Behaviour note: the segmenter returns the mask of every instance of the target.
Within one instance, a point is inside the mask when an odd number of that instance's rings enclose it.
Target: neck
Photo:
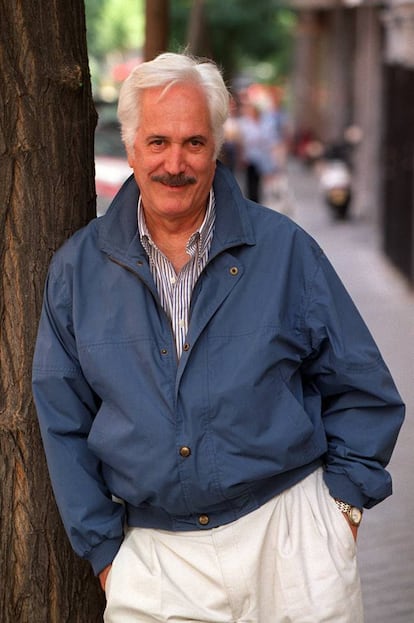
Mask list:
[[[182,219],[167,219],[163,218],[159,219],[145,212],[144,205],[143,208],[145,216],[146,225],[153,241],[163,254],[167,257],[174,267],[175,271],[178,273],[188,261],[189,257],[186,251],[187,244],[190,237],[202,224],[206,213],[206,208],[204,208],[190,218]]]

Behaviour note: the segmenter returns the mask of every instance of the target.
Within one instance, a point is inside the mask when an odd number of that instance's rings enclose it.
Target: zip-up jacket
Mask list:
[[[178,361],[171,324],[162,307],[137,230],[138,189],[133,177],[126,181],[108,211],[71,237],[53,257],[47,280],[33,367],[34,396],[54,492],[68,536],[76,552],[90,561],[96,574],[112,561],[122,542],[124,524],[178,531],[209,529],[242,517],[323,465],[326,482],[332,495],[360,507],[372,507],[391,493],[391,480],[386,468],[403,419],[404,407],[389,372],[367,328],[341,282],[317,243],[290,219],[244,198],[231,173],[218,163],[214,183],[216,223],[209,259],[192,294],[188,334],[182,355]]]

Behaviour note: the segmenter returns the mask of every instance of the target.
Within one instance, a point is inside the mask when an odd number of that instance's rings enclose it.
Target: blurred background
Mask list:
[[[414,108],[414,2],[395,0],[254,0],[147,0],[86,0],[88,46],[94,95],[99,115],[96,150],[99,211],[104,210],[115,189],[128,173],[117,134],[116,103],[119,86],[132,67],[164,50],[177,51],[186,50],[213,58],[221,67],[235,99],[234,117],[241,115],[241,103],[247,95],[262,112],[279,106],[282,139],[279,158],[292,157],[315,169],[321,179],[321,164],[331,148],[340,148],[341,159],[346,161],[352,196],[348,211],[355,218],[369,220],[379,228],[385,253],[409,280],[414,281],[413,166],[414,125],[411,121]]]
[[[222,68],[233,99],[221,158],[232,168],[247,195],[289,215],[319,241],[345,283],[379,345],[407,405],[407,418],[390,465],[395,494],[364,516],[359,539],[359,556],[367,623],[414,623],[414,540],[411,525],[414,509],[414,424],[412,416],[414,400],[414,0],[117,0],[85,0],[88,44],[94,98],[99,117],[95,145],[96,163],[97,212],[103,214],[123,181],[130,173],[119,134],[116,110],[119,85],[134,66],[164,51],[188,51],[214,59]]]

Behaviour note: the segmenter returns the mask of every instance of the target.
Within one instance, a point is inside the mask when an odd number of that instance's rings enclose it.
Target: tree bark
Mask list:
[[[41,304],[44,279],[52,253],[72,233],[95,215],[93,140],[96,116],[92,100],[87,55],[83,0],[48,0],[0,0],[0,73],[2,80],[0,91],[0,273],[1,286],[0,317],[0,620],[5,623],[94,623],[102,620],[103,596],[88,565],[73,554],[59,519],[51,490],[31,394],[31,363]]]
[[[188,28],[188,49],[190,53],[200,57],[204,57],[213,58],[212,52],[209,39],[209,32],[205,10],[205,0],[194,0],[192,4]]]
[[[167,51],[169,28],[169,0],[146,0],[145,9],[145,34],[144,57],[144,61],[153,60],[158,54]]]

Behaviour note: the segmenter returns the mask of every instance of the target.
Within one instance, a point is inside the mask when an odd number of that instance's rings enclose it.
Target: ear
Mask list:
[[[133,169],[134,168],[135,160],[134,152],[132,148],[128,148],[126,151],[127,158],[129,166]]]

